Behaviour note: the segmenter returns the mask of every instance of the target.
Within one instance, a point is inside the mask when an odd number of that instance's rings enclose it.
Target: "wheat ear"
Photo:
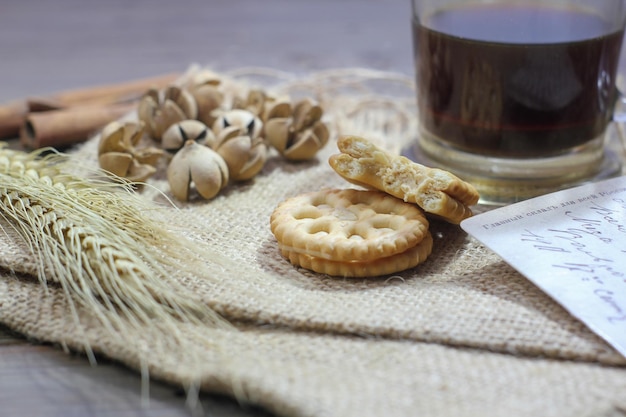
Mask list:
[[[138,196],[130,185],[120,180],[114,181],[96,169],[88,178],[70,173],[76,162],[70,156],[55,153],[44,155],[43,151],[25,153],[0,146],[0,214],[24,238],[36,261],[34,271],[44,285],[59,285],[70,302],[76,321],[81,321],[76,310],[80,307],[92,313],[112,332],[128,332],[129,328],[140,329],[145,326],[165,326],[172,343],[179,345],[184,336],[179,334],[177,322],[198,322],[204,325],[225,326],[225,322],[208,306],[188,291],[172,275],[184,273],[204,274],[206,278],[220,266],[218,254],[200,254],[196,242],[192,245],[185,239],[171,233],[159,222],[150,218],[145,214],[158,208]],[[85,349],[90,354],[90,348],[86,344]]]

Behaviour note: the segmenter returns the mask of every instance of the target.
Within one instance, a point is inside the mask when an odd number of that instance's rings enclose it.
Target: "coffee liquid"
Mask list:
[[[452,146],[475,153],[507,157],[547,156],[562,153],[601,135],[611,118],[616,97],[615,79],[623,33],[599,16],[581,11],[534,6],[490,4],[486,5],[470,5],[447,9],[413,22],[419,108],[423,128]]]

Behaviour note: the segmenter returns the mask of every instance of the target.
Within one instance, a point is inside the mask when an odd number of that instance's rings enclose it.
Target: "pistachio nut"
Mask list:
[[[138,118],[145,123],[147,133],[155,140],[160,141],[163,133],[173,124],[188,119],[196,119],[198,111],[196,102],[193,96],[186,90],[177,86],[169,86],[163,92],[156,89],[150,89],[141,98],[138,105]]]
[[[319,150],[325,146],[329,139],[329,130],[325,123],[321,121],[323,114],[323,110],[319,105],[308,99],[303,99],[294,106],[291,116],[286,116],[270,118],[265,124],[264,133],[266,139],[281,155],[290,160],[307,160],[313,158]]]
[[[263,128],[263,122],[249,110],[233,109],[222,114],[214,123],[213,130],[216,136],[216,144],[214,148],[225,160],[229,168],[231,179],[239,181],[251,179],[262,169],[267,159],[267,147],[261,135]]]
[[[185,120],[172,125],[163,133],[161,145],[162,145],[163,149],[173,154],[180,150],[188,140],[193,140],[197,143],[211,147],[214,147],[216,139],[213,133],[203,122],[196,120]]]
[[[234,97],[232,105],[232,109],[237,109],[246,110],[258,117],[261,118],[264,112],[265,108],[265,104],[270,100],[266,93],[262,90],[258,89],[251,89],[248,93],[246,98],[244,99],[240,97]]]
[[[292,111],[290,100],[286,97],[275,97],[267,94],[265,91],[257,89],[253,89],[249,91],[245,100],[239,97],[234,97],[232,108],[235,109],[241,109],[249,111],[257,117],[264,123],[271,118],[280,117],[287,117],[291,115]]]
[[[197,143],[193,140],[188,140],[180,150],[173,157],[167,169],[167,177],[172,195],[179,200],[184,201],[188,201],[190,197],[190,192],[194,187],[200,196],[206,199],[210,199],[214,197],[228,184],[229,176],[228,168],[224,160],[219,154],[208,147]]]
[[[271,119],[276,118],[283,117],[287,117],[291,116],[292,112],[292,106],[290,102],[286,100],[276,101],[266,104],[265,109],[262,120],[266,122]]]
[[[216,112],[221,106],[224,100],[224,95],[220,89],[221,85],[221,80],[219,76],[213,72],[208,70],[204,70],[195,75],[186,87],[195,100],[197,105],[197,119],[209,126],[213,124],[217,116]]]
[[[234,126],[229,126],[222,130],[217,139],[217,145],[215,149],[224,159],[228,167],[231,180],[242,181],[251,179],[261,171],[267,159],[267,147],[262,138],[258,137],[254,138],[247,134],[241,134],[241,128]]]
[[[134,182],[141,182],[145,180],[156,172],[155,166],[163,154],[163,150],[149,146],[139,146],[142,137],[143,137],[145,125],[141,122],[121,122],[115,121],[108,124],[102,129],[98,146],[98,160],[101,168],[117,176],[123,177]]]
[[[263,122],[256,116],[248,110],[238,109],[233,109],[221,114],[214,123],[212,127],[214,134],[219,137],[221,131],[232,126],[238,128],[241,135],[247,135],[254,139],[259,137],[263,130]]]

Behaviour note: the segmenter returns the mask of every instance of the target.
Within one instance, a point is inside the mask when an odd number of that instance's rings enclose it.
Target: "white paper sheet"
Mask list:
[[[508,263],[550,296],[626,357],[626,176],[612,179],[550,194],[500,208],[469,218],[461,223],[462,228],[500,256]]]

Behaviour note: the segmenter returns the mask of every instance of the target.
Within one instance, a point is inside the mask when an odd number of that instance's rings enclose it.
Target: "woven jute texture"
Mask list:
[[[453,225],[433,220],[430,227],[435,240],[432,256],[417,268],[389,276],[367,279],[331,278],[296,268],[282,258],[269,228],[270,213],[281,200],[300,193],[325,188],[351,188],[327,165],[328,155],[337,152],[334,141],[339,134],[361,134],[396,152],[413,140],[413,93],[410,82],[399,75],[344,70],[307,77],[283,77],[266,88],[293,94],[311,94],[323,104],[333,135],[329,144],[312,162],[292,163],[273,153],[263,171],[251,182],[231,185],[211,201],[197,200],[153,213],[189,238],[208,244],[207,258],[218,253],[233,262],[210,276],[187,276],[180,282],[235,325],[232,329],[186,324],[180,326],[187,339],[180,349],[161,343],[158,325],[129,336],[138,342],[131,345],[100,327],[89,311],[79,310],[81,325],[70,317],[68,303],[61,290],[53,286],[45,290],[32,274],[33,256],[5,222],[0,237],[0,322],[32,338],[82,350],[87,343],[94,351],[138,370],[146,364],[152,377],[183,385],[197,380],[206,391],[230,394],[284,416],[556,416],[617,416],[626,414],[626,359],[498,257]],[[164,195],[152,189],[143,190],[145,198],[167,205],[168,187],[162,170],[149,182]],[[82,159],[96,161],[97,136],[73,153]]]

